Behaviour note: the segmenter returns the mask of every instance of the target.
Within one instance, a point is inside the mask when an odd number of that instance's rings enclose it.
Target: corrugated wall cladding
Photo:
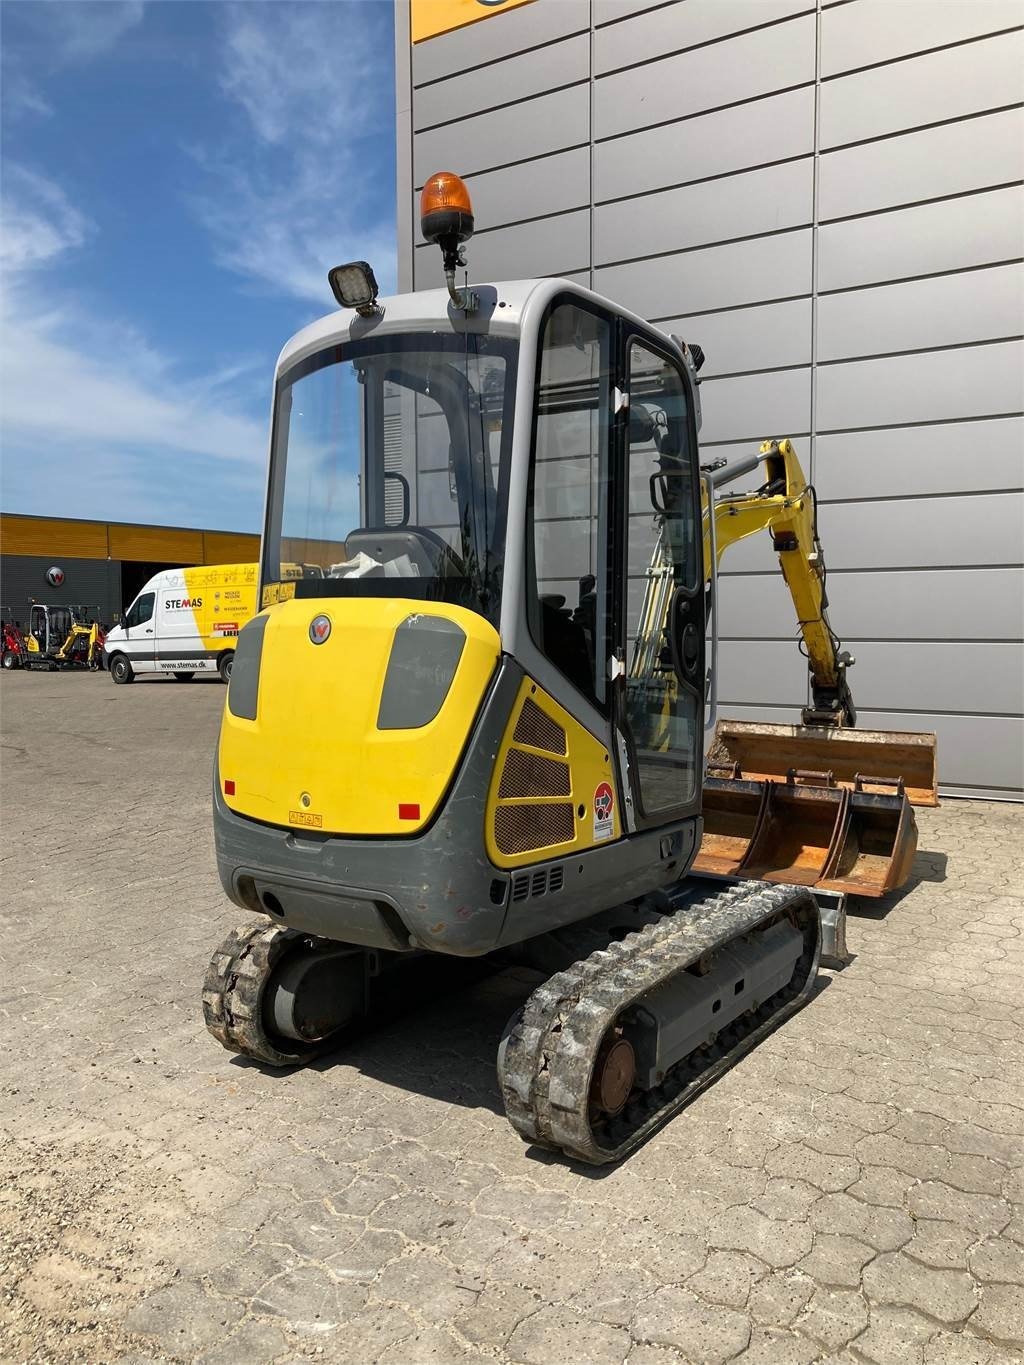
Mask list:
[[[1011,0],[540,0],[409,49],[406,0],[398,0],[400,264],[402,288],[441,284],[439,253],[418,243],[416,193],[427,173],[445,167],[467,175],[480,228],[468,251],[472,279],[567,274],[705,347],[702,442],[733,459],[766,435],[792,436],[817,486],[834,624],[858,660],[850,679],[864,726],[937,730],[942,788],[949,793],[1020,795],[1024,776],[1024,6]],[[767,538],[737,547],[724,565],[721,692],[728,715],[794,720],[807,692],[787,595]]]

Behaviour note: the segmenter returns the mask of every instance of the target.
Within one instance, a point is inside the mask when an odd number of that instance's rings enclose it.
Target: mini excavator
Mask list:
[[[32,602],[29,611],[29,629],[24,634],[14,625],[5,628],[3,663],[4,668],[22,668],[55,671],[65,668],[85,668],[97,671],[102,665],[102,648],[106,633],[97,621],[98,609],[82,606],[54,605]]]
[[[773,441],[736,467],[699,463],[699,350],[577,284],[556,278],[457,286],[474,217],[465,183],[447,171],[428,179],[421,198],[423,235],[442,251],[446,289],[382,298],[366,261],[334,268],[328,278],[341,309],[293,337],[277,362],[258,613],[240,632],[215,766],[214,825],[219,876],[232,902],[257,916],[215,950],[202,988],[206,1027],[226,1048],[273,1067],[297,1066],[337,1046],[389,976],[438,955],[530,964],[545,975],[499,1040],[498,1078],[509,1121],[524,1139],[598,1166],[630,1152],[809,998],[822,952],[822,920],[814,888],[890,889],[906,878],[916,841],[910,795],[934,802],[934,737],[859,732],[845,674],[851,662],[830,628],[815,500],[789,441]],[[798,727],[716,724],[717,560],[737,538],[768,529],[794,600],[810,670],[810,704]],[[763,465],[763,483],[747,495],[720,491]]]

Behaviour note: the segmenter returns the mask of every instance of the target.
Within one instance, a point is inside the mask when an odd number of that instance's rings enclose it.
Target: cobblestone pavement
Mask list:
[[[224,902],[214,870],[208,812],[210,765],[223,689],[218,684],[113,686],[106,676],[16,675],[2,677],[4,886],[0,999],[4,1038],[0,1068],[0,1356],[5,1360],[171,1361],[522,1362],[526,1365],[672,1365],[676,1362],[876,1362],[880,1365],[1001,1365],[1020,1360],[1024,1334],[1024,819],[1019,806],[948,801],[939,812],[919,812],[922,846],[911,891],[850,918],[851,966],[826,975],[814,1001],[622,1167],[598,1175],[529,1153],[501,1117],[492,1060],[503,1021],[530,988],[526,977],[507,974],[464,985],[304,1072],[275,1075],[229,1057],[202,1029],[199,984],[212,948],[242,915]]]

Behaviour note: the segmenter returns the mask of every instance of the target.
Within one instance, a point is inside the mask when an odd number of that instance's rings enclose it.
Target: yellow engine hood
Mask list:
[[[399,599],[316,599],[290,599],[267,608],[253,720],[231,713],[231,695],[223,719],[219,750],[219,778],[225,802],[236,812],[271,824],[351,836],[414,834],[430,822],[453,775],[501,652],[498,632],[480,616],[456,606]],[[435,715],[421,704],[423,695],[443,695],[448,672],[416,644],[436,637],[444,634],[449,657],[457,651],[460,633],[464,638],[451,681]],[[330,621],[326,637],[314,644],[312,627],[320,616]],[[382,712],[386,678],[388,700]]]

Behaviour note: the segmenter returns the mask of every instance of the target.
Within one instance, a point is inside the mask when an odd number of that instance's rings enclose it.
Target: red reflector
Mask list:
[[[235,795],[235,782],[232,780],[224,780],[224,793],[227,795]]]
[[[417,803],[409,803],[411,804],[400,803],[398,807],[398,815],[400,820],[420,820],[420,805]]]

